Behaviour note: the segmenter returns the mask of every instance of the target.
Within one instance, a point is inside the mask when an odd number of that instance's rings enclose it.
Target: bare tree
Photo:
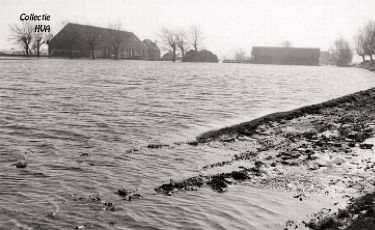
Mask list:
[[[186,36],[185,32],[186,31],[182,30],[177,34],[177,40],[178,40],[177,44],[180,50],[182,58],[185,56],[185,52],[187,47]]]
[[[118,23],[109,23],[108,28],[109,26],[108,34],[108,38],[113,48],[115,53],[114,55],[114,59],[117,60],[119,56],[120,44],[124,41],[126,37],[124,32],[120,30],[122,30],[122,26],[121,22],[116,22]]]
[[[36,53],[36,56],[39,57],[40,57],[40,49],[43,44],[46,44],[48,47],[48,55],[50,58],[50,50],[49,43],[52,38],[53,38],[53,34],[49,32],[48,33],[42,32],[34,32],[33,35],[33,49]]]
[[[53,36],[53,34],[51,33],[46,33],[48,34],[44,34],[44,42],[48,47],[48,57],[51,57],[52,53],[52,50],[50,46],[50,41],[52,40]]]
[[[360,30],[357,35],[356,35],[354,39],[355,45],[355,49],[358,55],[362,57],[363,62],[365,62],[366,50],[366,33],[365,35],[364,31]]]
[[[36,50],[36,56],[39,57],[40,57],[40,47],[44,42],[44,33],[40,32],[35,32],[33,36],[34,38],[34,42],[33,47],[34,45],[34,50]]]
[[[90,54],[91,59],[95,60],[95,49],[99,41],[102,37],[102,36],[95,27],[91,26],[85,26],[83,29],[83,33],[84,39],[89,48]]]
[[[199,27],[194,25],[190,27],[190,40],[193,47],[196,52],[198,52],[198,49],[201,44],[203,40],[203,34]]]
[[[342,38],[341,38],[337,40],[336,40],[334,44],[333,57],[336,65],[339,66],[348,66],[348,64],[352,61],[353,53],[352,55],[352,50],[348,42]]]
[[[171,49],[172,49],[172,61],[175,62],[176,60],[176,52],[178,44],[179,38],[178,40],[178,36],[176,32],[170,29],[164,28],[162,28],[161,33],[159,36],[162,42]]]
[[[12,26],[10,26],[10,34],[11,32],[10,38],[11,40],[15,40],[15,41],[23,46],[24,46],[26,56],[28,57],[31,53],[30,46],[30,44],[33,38],[34,30],[35,29],[33,25],[31,23],[27,22],[23,22],[22,24],[16,24]]]
[[[365,38],[365,45],[364,43],[365,48],[365,52],[370,58],[372,64],[373,62],[373,55],[375,55],[375,21],[371,21],[367,23],[364,28]]]
[[[243,61],[245,58],[246,52],[242,49],[240,48],[236,50],[235,55],[235,60],[238,61]]]

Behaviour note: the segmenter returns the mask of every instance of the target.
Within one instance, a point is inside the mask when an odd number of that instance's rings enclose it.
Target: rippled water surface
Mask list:
[[[153,193],[153,188],[174,178],[179,179],[198,174],[204,165],[227,158],[229,154],[206,146],[198,147],[175,143],[189,141],[202,132],[248,120],[272,112],[285,110],[322,101],[375,86],[375,75],[364,70],[351,68],[230,64],[207,64],[96,60],[44,60],[0,61],[0,229],[70,229],[81,224],[87,229],[279,229],[290,218],[299,218],[318,209],[323,199],[312,199],[306,203],[298,202],[285,192],[267,191],[253,188],[247,185],[230,186],[228,193],[220,194],[204,187],[197,192],[179,193],[171,197]],[[144,199],[131,202],[123,201],[114,193],[118,188],[137,189],[144,195]],[[115,212],[103,210],[103,206],[90,202],[76,201],[80,197],[87,197],[97,195],[116,204],[117,208]],[[159,149],[148,149],[144,147],[151,143],[166,143],[171,147]],[[26,158],[29,166],[23,170],[11,165]],[[60,210],[56,216],[50,215],[51,210]],[[133,148],[140,148],[139,152],[128,152]]]

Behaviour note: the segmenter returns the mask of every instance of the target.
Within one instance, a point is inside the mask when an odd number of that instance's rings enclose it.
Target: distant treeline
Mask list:
[[[10,26],[10,39],[15,41],[23,47],[26,55],[27,57],[34,54],[38,57],[40,57],[40,49],[41,45],[46,44],[48,45],[53,36],[51,33],[37,32],[36,33],[35,27],[36,26],[31,23],[27,22],[22,22],[21,24],[17,24]]]
[[[361,57],[363,62],[365,62],[368,56],[373,65],[373,57],[375,54],[375,21],[368,21],[363,27],[359,29],[357,33],[354,37],[354,49],[357,54]],[[334,47],[329,51],[330,63],[339,66],[347,66],[352,60],[353,54],[353,50],[350,46],[348,41],[347,41],[342,38],[339,39],[334,42]]]
[[[373,62],[373,57],[375,54],[375,21],[370,21],[360,29],[355,37],[354,42],[355,40],[355,49],[357,54],[362,57],[363,62],[367,61],[365,60],[367,55],[370,59],[372,64]]]
[[[202,46],[204,35],[203,37],[203,33],[198,26],[192,26],[187,29],[176,29],[162,28],[160,32],[159,37],[162,43],[164,49],[168,51],[162,58],[162,60],[167,60],[175,62],[177,60],[181,60],[185,62],[218,62],[218,57],[210,51],[205,49],[199,50]]]

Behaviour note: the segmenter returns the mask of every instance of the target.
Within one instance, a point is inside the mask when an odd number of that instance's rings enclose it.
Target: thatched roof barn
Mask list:
[[[119,42],[119,52],[118,57],[125,59],[147,59],[148,55],[147,53],[148,47],[132,32],[123,31],[78,24],[68,23],[60,32],[53,37],[49,44],[52,56],[73,57],[90,57],[90,42],[94,43],[94,49],[95,57],[104,58],[110,58],[114,56],[115,52],[113,44],[114,35],[115,36],[122,39]]]
[[[319,65],[320,49],[318,48],[302,48],[280,47],[253,47],[252,50],[253,63],[260,64],[273,64],[294,65]]]

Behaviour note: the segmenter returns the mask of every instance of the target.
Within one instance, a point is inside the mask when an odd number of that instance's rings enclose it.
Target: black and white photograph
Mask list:
[[[0,0],[0,230],[228,230],[375,230],[375,0]]]

